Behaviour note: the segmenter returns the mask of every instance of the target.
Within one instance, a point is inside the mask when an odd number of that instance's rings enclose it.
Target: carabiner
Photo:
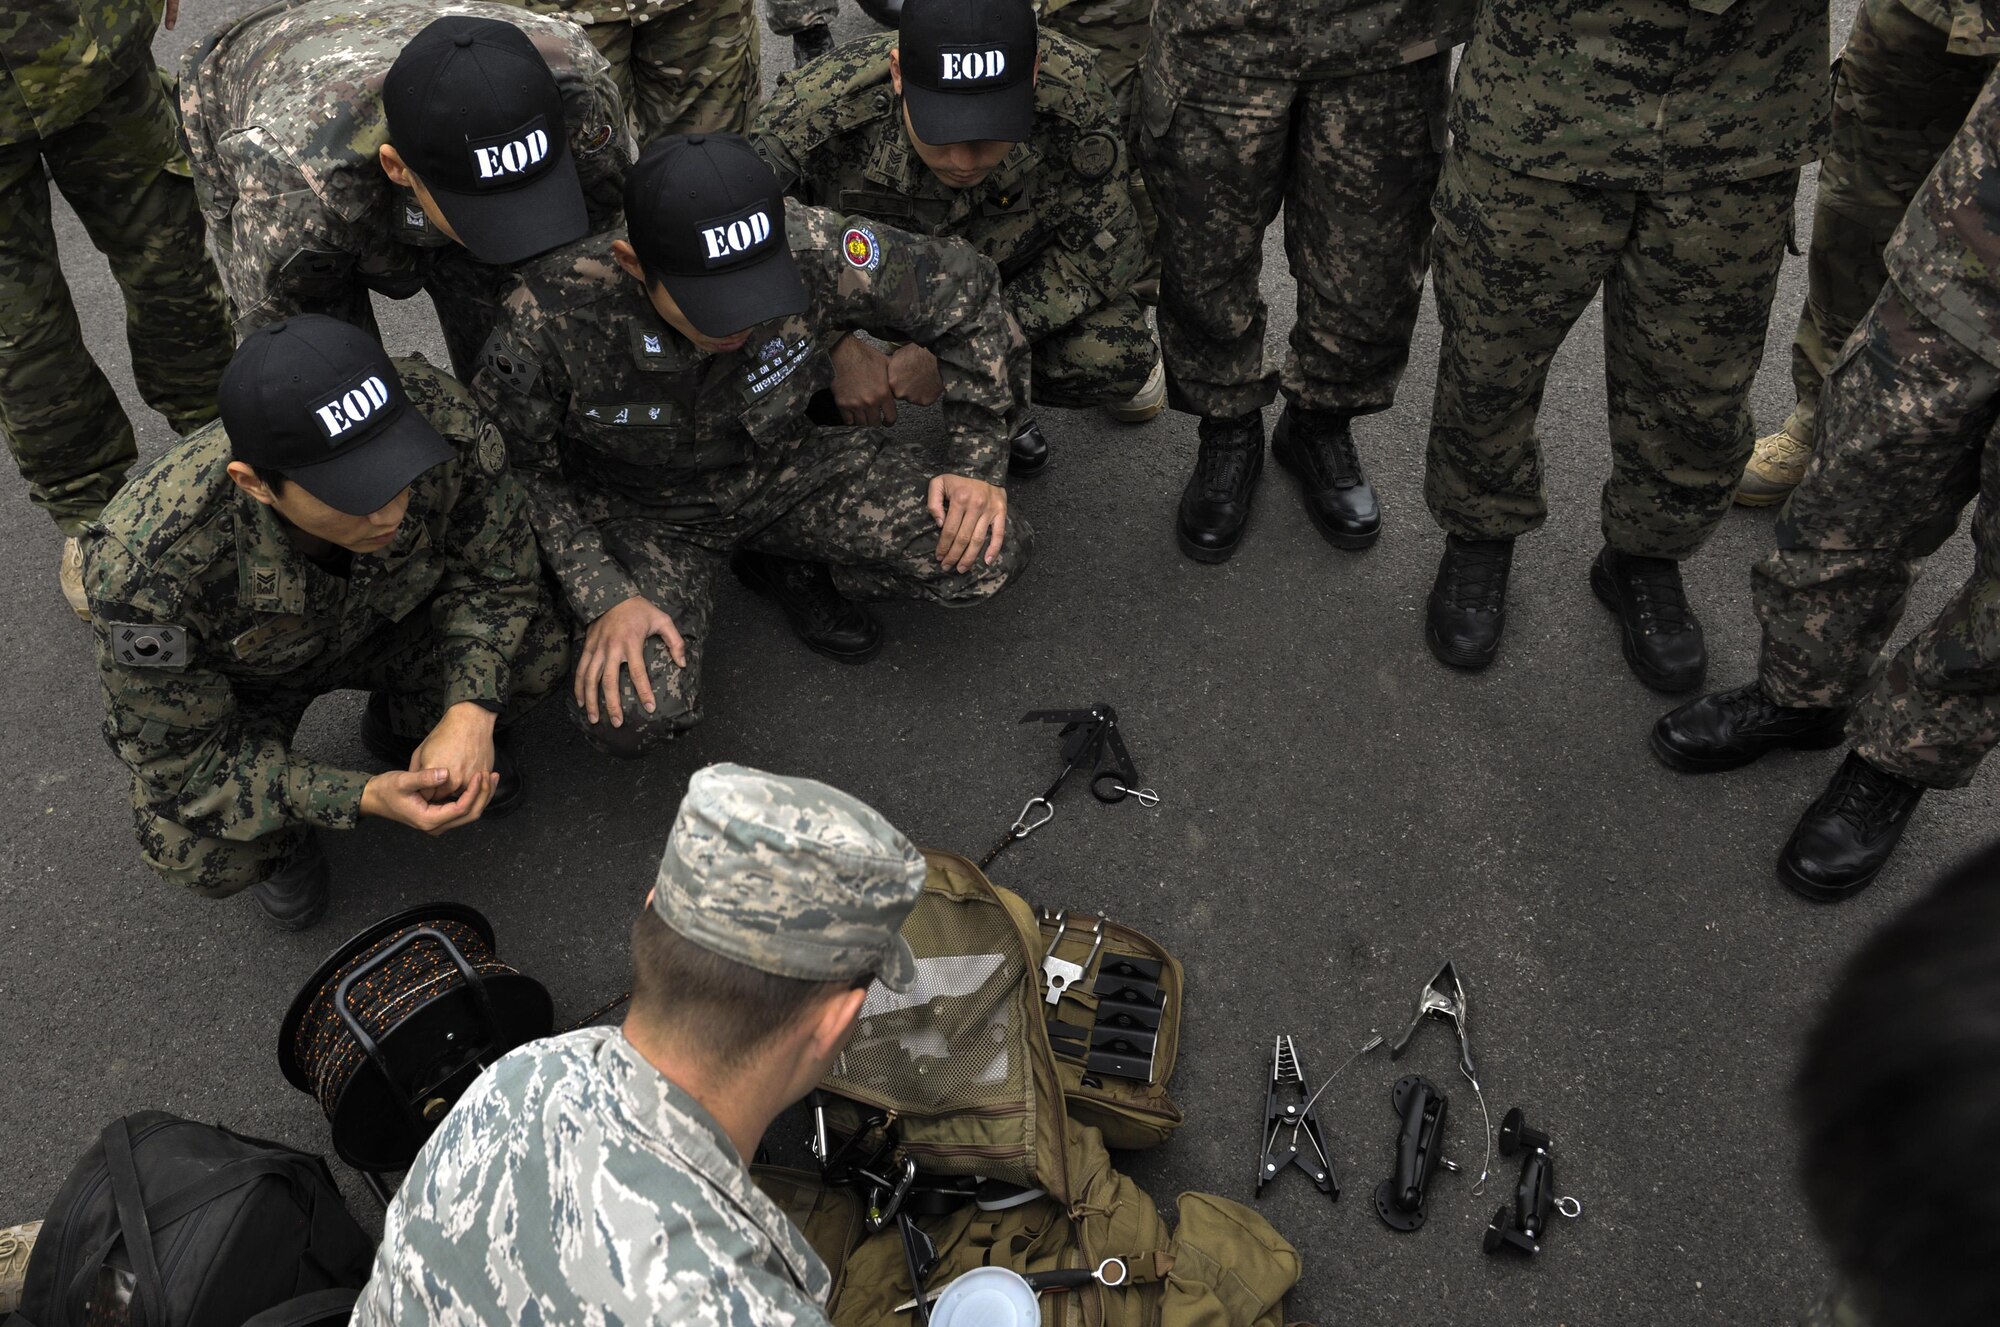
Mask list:
[[[1038,796],[1025,803],[1010,830],[1010,834],[1013,839],[1023,839],[1036,830],[1046,825],[1054,818],[1055,810],[1052,803],[1045,797]],[[1043,808],[1044,813],[1040,819],[1029,821],[1030,814],[1038,805]]]

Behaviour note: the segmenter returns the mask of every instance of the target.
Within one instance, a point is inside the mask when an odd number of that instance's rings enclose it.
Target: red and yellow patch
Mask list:
[[[843,239],[843,249],[846,259],[852,266],[866,270],[872,270],[879,266],[881,258],[879,243],[871,230],[864,227],[852,227],[846,230]]]

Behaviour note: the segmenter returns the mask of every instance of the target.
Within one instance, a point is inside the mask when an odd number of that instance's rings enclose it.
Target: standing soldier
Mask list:
[[[1600,505],[1604,546],[1588,571],[1592,592],[1617,615],[1626,662],[1644,684],[1668,693],[1699,687],[1707,667],[1703,632],[1684,592],[1680,568],[1724,517],[1755,436],[1747,404],[1790,231],[1799,170],[1824,144],[1829,116],[1827,0],[1487,0],[1459,71],[1451,115],[1452,144],[1436,199],[1435,291],[1443,336],[1427,457],[1426,499],[1447,540],[1427,607],[1426,640],[1438,659],[1457,668],[1484,669],[1500,647],[1514,541],[1547,518],[1536,421],[1553,355],[1601,287],[1612,462]]]
[[[140,851],[158,874],[207,898],[249,889],[268,915],[287,930],[311,926],[326,908],[330,873],[315,831],[354,828],[362,817],[382,817],[434,834],[513,808],[522,788],[497,734],[562,680],[567,642],[543,587],[523,497],[504,467],[504,444],[456,382],[417,359],[392,362],[364,331],[311,314],[267,326],[245,340],[221,382],[221,421],[191,436],[119,494],[88,543],[86,575],[96,622],[107,741],[131,772]],[[372,778],[292,750],[293,734],[312,699],[342,687],[373,690],[360,735],[366,748],[393,768]]]
[[[794,67],[802,66],[833,50],[835,44],[830,25],[838,12],[837,0],[765,0],[766,20],[774,35],[792,38]]]
[[[144,399],[183,434],[214,418],[216,385],[234,347],[213,270],[202,248],[202,222],[150,44],[162,13],[157,0],[10,0],[0,12],[0,427],[35,503],[52,518],[64,537],[58,580],[71,609],[87,621],[79,535],[117,490],[137,454],[133,430],[108,380],[87,351],[58,259],[47,180],[52,177],[124,291],[135,380]]]
[[[1006,312],[995,268],[962,244],[929,240],[783,200],[776,179],[743,138],[689,135],[655,143],[627,176],[628,226],[553,252],[525,269],[507,301],[510,317],[490,343],[473,390],[506,436],[543,551],[582,640],[570,713],[595,746],[634,757],[697,722],[715,578],[725,564],[756,591],[776,599],[810,647],[844,662],[861,662],[879,649],[880,629],[852,600],[912,598],[963,606],[995,595],[1026,566],[1028,531],[1008,514],[1004,481],[1009,423],[1027,347]],[[833,381],[832,346],[857,326],[886,328],[926,348],[934,362],[922,404],[941,399],[952,443],[941,467],[926,446],[874,431],[815,427],[806,404]]]
[[[787,81],[760,116],[751,138],[790,194],[810,204],[861,214],[919,234],[963,239],[1000,268],[1007,307],[1032,345],[1034,402],[1057,408],[1103,407],[1122,422],[1144,422],[1162,409],[1164,390],[1157,345],[1132,288],[1145,265],[1145,250],[1129,191],[1122,126],[1085,49],[1053,34],[1039,34],[1030,0],[907,0],[898,33],[863,38]],[[889,354],[851,335],[835,349],[834,401],[849,424],[893,423],[895,413]],[[1049,454],[1041,430],[1024,424],[1012,440],[1009,464],[1016,475],[1038,472]]]
[[[1169,405],[1200,417],[1198,459],[1180,501],[1176,530],[1182,552],[1203,563],[1227,560],[1241,546],[1264,456],[1263,412],[1281,386],[1287,402],[1273,437],[1273,457],[1296,478],[1313,524],[1336,548],[1368,548],[1380,534],[1380,509],[1356,453],[1349,421],[1390,407],[1416,321],[1431,225],[1430,200],[1439,169],[1450,51],[1469,31],[1473,0],[1158,0],[1141,92],[1140,159],[1159,223],[1160,321]],[[1266,308],[1258,287],[1264,232],[1281,209],[1299,308],[1282,374],[1265,367]]]
[[[181,93],[196,180],[240,333],[302,311],[328,314],[374,332],[371,292],[401,300],[426,291],[436,306],[455,372],[466,378],[499,312],[496,293],[512,264],[614,221],[628,148],[619,98],[603,59],[572,25],[483,0],[298,0],[263,8],[189,51],[182,64]]]
[[[1777,874],[1794,891],[1823,902],[1852,897],[1879,875],[1925,790],[1963,787],[2000,739],[2000,394],[2000,75],[1994,75],[1921,189],[1887,250],[1886,282],[1872,309],[1831,367],[1823,400],[1823,441],[1776,524],[1776,549],[1754,569],[1753,595],[1764,638],[1757,679],[1748,685],[1704,697],[1663,716],[1653,731],[1653,750],[1669,765],[1694,773],[1742,766],[1777,748],[1853,746],[1826,789],[1806,810],[1778,859]],[[1883,667],[1880,656],[1898,625],[1919,564],[1955,533],[1962,510],[1975,500],[1972,573],[1960,592]]]
[[[530,11],[561,16],[580,27],[609,63],[641,147],[671,133],[746,131],[762,94],[761,45],[754,0],[521,0]]]
[[[1988,18],[1991,0],[1862,0],[1834,75],[1832,130],[1818,178],[1811,245],[1808,255],[1809,290],[1790,355],[1798,403],[1778,432],[1759,438],[1737,488],[1736,502],[1755,507],[1780,503],[1798,483],[1818,437],[1817,416],[1823,380],[1845,341],[1872,305],[1885,279],[1882,253],[1910,201],[1964,118],[2000,53],[2000,16]]]

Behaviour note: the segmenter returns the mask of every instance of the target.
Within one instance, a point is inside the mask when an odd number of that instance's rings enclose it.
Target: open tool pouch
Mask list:
[[[1181,963],[1148,935],[1116,921],[1072,913],[1045,913],[1039,919],[1044,966],[1050,961],[1083,969],[1080,978],[1059,985],[1043,973],[1043,995],[1050,1041],[1071,1119],[1099,1129],[1107,1146],[1116,1149],[1144,1149],[1163,1143],[1183,1122],[1183,1114],[1166,1090],[1177,1055],[1184,972]]]

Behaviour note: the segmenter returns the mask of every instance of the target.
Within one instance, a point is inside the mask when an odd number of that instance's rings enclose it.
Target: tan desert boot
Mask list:
[[[19,1310],[30,1255],[43,1223],[37,1221],[0,1230],[0,1315]]]
[[[1758,439],[1751,459],[1746,465],[1735,495],[1735,502],[1746,507],[1764,507],[1781,503],[1799,483],[1813,452],[1813,442],[1802,434],[1795,414],[1788,418],[1779,431]]]
[[[65,538],[59,568],[59,581],[62,592],[72,610],[78,618],[86,622],[92,619],[83,582],[84,559],[80,538],[73,536]]]

